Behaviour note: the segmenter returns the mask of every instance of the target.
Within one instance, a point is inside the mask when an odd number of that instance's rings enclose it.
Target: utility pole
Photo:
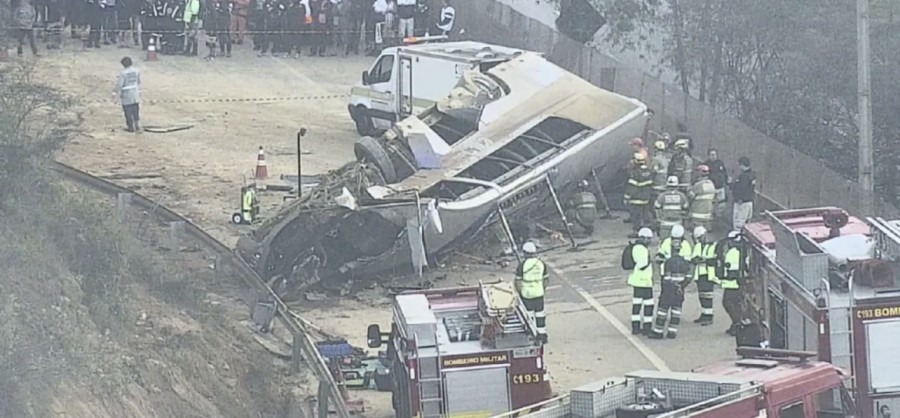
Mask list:
[[[858,156],[859,160],[858,169],[858,180],[863,189],[862,204],[862,211],[864,216],[874,216],[873,153],[872,120],[870,68],[869,5],[869,0],[857,0],[857,32],[858,66],[858,115],[859,133]]]

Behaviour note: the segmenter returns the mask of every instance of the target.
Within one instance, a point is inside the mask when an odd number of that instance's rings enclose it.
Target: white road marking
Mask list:
[[[665,361],[634,335],[631,334],[631,330],[620,321],[606,308],[589,293],[580,286],[570,280],[551,262],[545,261],[545,265],[556,275],[575,290],[584,300],[606,320],[627,340],[655,367],[661,371],[671,371]]]

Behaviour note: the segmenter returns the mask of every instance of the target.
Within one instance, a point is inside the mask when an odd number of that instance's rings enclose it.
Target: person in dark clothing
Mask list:
[[[278,12],[276,3],[270,0],[266,2],[262,22],[262,32],[259,56],[265,56],[271,48],[273,55],[275,52],[275,38],[277,34],[273,32],[277,30]]]
[[[723,161],[718,156],[717,149],[710,149],[708,152],[708,158],[703,164],[709,168],[709,179],[712,181],[716,191],[714,202],[714,212],[716,218],[721,218],[726,198],[725,188],[727,184],[727,171]]]
[[[233,3],[229,0],[218,0],[215,4],[213,22],[215,25],[215,32],[220,54],[231,58],[232,46],[232,39],[230,30],[233,11]]]
[[[344,38],[345,50],[345,55],[349,55],[350,53],[359,54],[360,32],[360,28],[364,20],[365,6],[360,0],[343,0],[346,6],[341,27]]]
[[[117,0],[118,16],[118,27],[120,40],[127,39],[127,32],[131,30],[132,40],[135,46],[140,45],[139,26],[140,28],[140,18],[143,0]]]
[[[746,157],[739,158],[740,173],[736,179],[730,185],[734,202],[733,208],[732,227],[736,230],[740,230],[752,216],[753,212],[753,203],[755,196],[756,177],[755,173],[750,167],[750,160]]]
[[[102,28],[103,32],[102,36],[104,45],[117,44],[118,24],[118,13],[117,0],[100,0],[100,4],[102,11]]]
[[[101,35],[103,15],[103,7],[101,3],[102,0],[87,0],[87,6],[85,11],[86,15],[87,23],[89,27],[89,33],[86,46],[88,48],[100,48]]]
[[[308,28],[306,6],[301,2],[296,0],[286,13],[287,23],[286,29],[290,31],[289,38],[289,42],[286,46],[286,53],[288,57],[294,56],[298,58],[302,55],[302,51],[306,44],[306,39]]]
[[[34,26],[36,15],[34,6],[27,0],[22,0],[11,5],[14,15],[14,26],[16,30],[18,43],[17,50],[17,56],[23,56],[23,47],[26,39],[28,40],[33,56],[39,56],[35,42],[34,31]]]
[[[62,23],[63,13],[63,7],[62,0],[48,0],[45,13],[47,28],[47,49],[59,49],[61,45],[62,39],[63,21]]]
[[[140,35],[142,48],[147,51],[151,38],[156,37],[157,42],[161,34],[160,31],[164,25],[164,21],[167,7],[164,0],[144,0],[140,11],[141,29]]]
[[[253,50],[257,51],[261,50],[262,45],[265,38],[265,25],[266,21],[265,17],[266,11],[266,4],[265,0],[251,0],[249,26],[252,34]]]

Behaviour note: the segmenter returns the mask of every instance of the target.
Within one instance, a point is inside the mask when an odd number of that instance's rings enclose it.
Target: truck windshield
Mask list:
[[[843,386],[838,386],[831,389],[818,393],[815,397],[815,409],[817,418],[829,418],[848,417],[852,416],[853,405],[849,397],[849,394]]]

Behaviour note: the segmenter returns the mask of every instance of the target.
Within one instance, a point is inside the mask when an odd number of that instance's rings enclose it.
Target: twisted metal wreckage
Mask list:
[[[571,185],[595,172],[601,182],[610,179],[630,156],[627,139],[641,135],[649,118],[645,104],[599,88],[553,64],[537,53],[525,52],[484,72],[470,71],[448,97],[418,115],[401,120],[379,138],[363,137],[355,145],[357,160],[324,175],[320,184],[238,242],[238,253],[266,279],[283,278],[293,290],[321,281],[324,287],[339,288],[354,280],[385,273],[427,266],[429,259],[465,241],[498,219],[509,229],[507,218],[513,223],[550,200],[552,188],[568,191]]]

